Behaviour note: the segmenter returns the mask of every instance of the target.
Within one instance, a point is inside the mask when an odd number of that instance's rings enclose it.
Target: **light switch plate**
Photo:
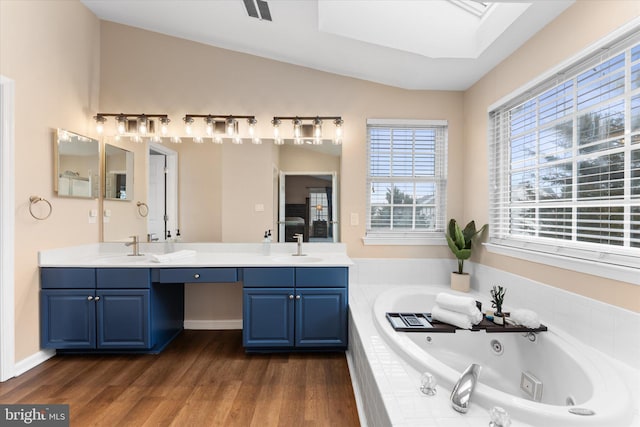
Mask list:
[[[350,224],[351,226],[355,226],[359,225],[359,217],[358,213],[351,213],[350,216]]]

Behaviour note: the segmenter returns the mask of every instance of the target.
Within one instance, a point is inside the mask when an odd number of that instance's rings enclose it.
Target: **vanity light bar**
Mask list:
[[[193,135],[194,141],[201,142],[204,137],[212,138],[214,143],[222,143],[222,137],[230,137],[233,143],[238,144],[242,144],[242,138],[239,131],[239,119],[246,120],[249,127],[248,134],[254,144],[261,144],[261,139],[256,135],[255,130],[257,121],[254,115],[237,115],[197,114],[186,114],[183,119],[185,123],[185,131],[189,136]],[[194,132],[193,126],[196,118],[203,119],[205,124],[204,133],[200,132]]]
[[[122,113],[98,113],[93,118],[96,122],[96,131],[101,135],[104,130],[104,123],[106,123],[108,117],[115,117],[118,134],[132,133],[136,133],[140,136],[144,136],[155,133],[155,121],[151,119],[157,119],[161,125],[161,134],[166,135],[168,130],[167,127],[171,120],[169,119],[167,114],[148,114],[142,113],[138,114]]]
[[[332,121],[335,126],[335,137],[332,141],[337,145],[342,144],[343,133],[342,128],[344,121],[340,116],[310,116],[306,117],[298,116],[287,117],[283,116],[274,116],[272,122],[274,129],[274,133],[275,143],[279,145],[283,143],[281,132],[281,125],[283,120],[290,120],[293,125],[293,136],[294,144],[303,144],[307,142],[314,144],[322,144],[322,127],[323,121],[328,120]],[[304,124],[305,121],[312,122]]]

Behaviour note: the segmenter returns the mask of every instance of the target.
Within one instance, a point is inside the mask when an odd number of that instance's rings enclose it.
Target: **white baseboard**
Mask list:
[[[30,370],[49,359],[56,355],[56,350],[42,350],[18,362],[14,366],[14,376],[18,376]]]
[[[242,329],[242,319],[230,319],[228,320],[184,320],[184,328],[188,330],[229,330]]]

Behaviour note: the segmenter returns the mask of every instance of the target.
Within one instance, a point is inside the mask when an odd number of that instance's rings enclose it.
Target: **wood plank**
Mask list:
[[[0,384],[0,401],[5,404],[18,403],[33,404],[65,403],[70,405],[71,425],[183,426],[187,425],[226,426],[359,426],[359,419],[344,353],[296,353],[246,354],[243,349],[241,331],[185,331],[160,355],[58,355],[21,376]]]

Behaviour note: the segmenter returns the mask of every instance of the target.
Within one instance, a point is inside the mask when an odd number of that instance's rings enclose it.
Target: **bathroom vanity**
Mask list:
[[[327,244],[324,249],[314,246],[314,254],[306,257],[294,257],[295,245],[278,244],[269,256],[261,253],[262,246],[250,244],[179,244],[181,248],[195,249],[197,254],[193,257],[162,263],[153,262],[149,256],[131,257],[124,252],[122,244],[97,244],[40,252],[41,296],[41,347],[66,352],[126,352],[159,353],[182,331],[184,320],[184,288],[186,283],[243,283],[243,341],[246,351],[342,350],[347,348],[348,268],[351,263],[340,244]],[[150,245],[142,251],[163,249],[163,245]]]

